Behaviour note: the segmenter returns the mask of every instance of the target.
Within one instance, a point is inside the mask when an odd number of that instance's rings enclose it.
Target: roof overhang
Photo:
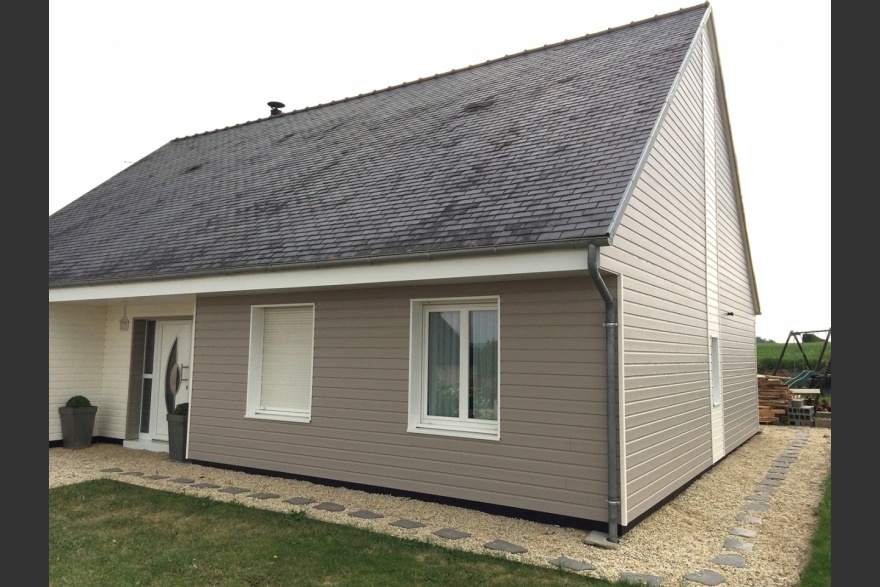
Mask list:
[[[376,257],[359,259],[307,263],[283,267],[271,267],[254,270],[227,271],[156,278],[144,278],[75,284],[49,289],[49,302],[70,302],[94,300],[129,299],[190,295],[205,295],[387,286],[442,282],[521,279],[586,274],[588,261],[585,250],[589,244],[607,244],[606,240],[585,240],[561,243],[460,251],[433,252],[383,258]]]

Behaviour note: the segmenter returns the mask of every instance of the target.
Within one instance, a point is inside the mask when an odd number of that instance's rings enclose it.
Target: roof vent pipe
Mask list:
[[[277,101],[270,101],[267,105],[271,107],[270,116],[276,116],[284,113],[279,109],[285,107],[285,104]]]
[[[608,485],[608,535],[607,542],[618,544],[618,527],[620,516],[620,497],[618,483],[618,474],[617,389],[617,339],[618,329],[616,305],[611,294],[599,273],[599,248],[591,243],[588,247],[588,270],[605,302],[606,354],[606,386],[608,465],[607,463]]]

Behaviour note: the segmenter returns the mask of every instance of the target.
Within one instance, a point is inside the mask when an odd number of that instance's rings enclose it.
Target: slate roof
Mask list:
[[[417,254],[591,241],[604,245],[613,231],[615,215],[709,5],[703,5],[360,96],[171,141],[49,217],[49,286],[53,287],[271,269],[315,263],[351,262]]]

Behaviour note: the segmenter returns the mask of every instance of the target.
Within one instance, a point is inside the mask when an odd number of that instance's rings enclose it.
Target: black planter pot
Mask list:
[[[185,455],[187,436],[187,416],[183,415],[167,414],[169,445],[169,458],[174,461],[181,462],[185,462]]]
[[[82,407],[73,407],[61,406],[59,410],[61,422],[63,447],[70,449],[86,448],[91,446],[95,419],[97,410],[97,406]]]

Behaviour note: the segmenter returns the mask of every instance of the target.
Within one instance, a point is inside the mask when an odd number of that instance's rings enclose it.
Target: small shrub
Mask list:
[[[68,399],[66,403],[66,407],[74,408],[91,407],[92,404],[88,398],[82,395],[77,395]]]
[[[176,405],[172,413],[175,415],[180,415],[184,416],[188,415],[189,403],[181,403]]]

